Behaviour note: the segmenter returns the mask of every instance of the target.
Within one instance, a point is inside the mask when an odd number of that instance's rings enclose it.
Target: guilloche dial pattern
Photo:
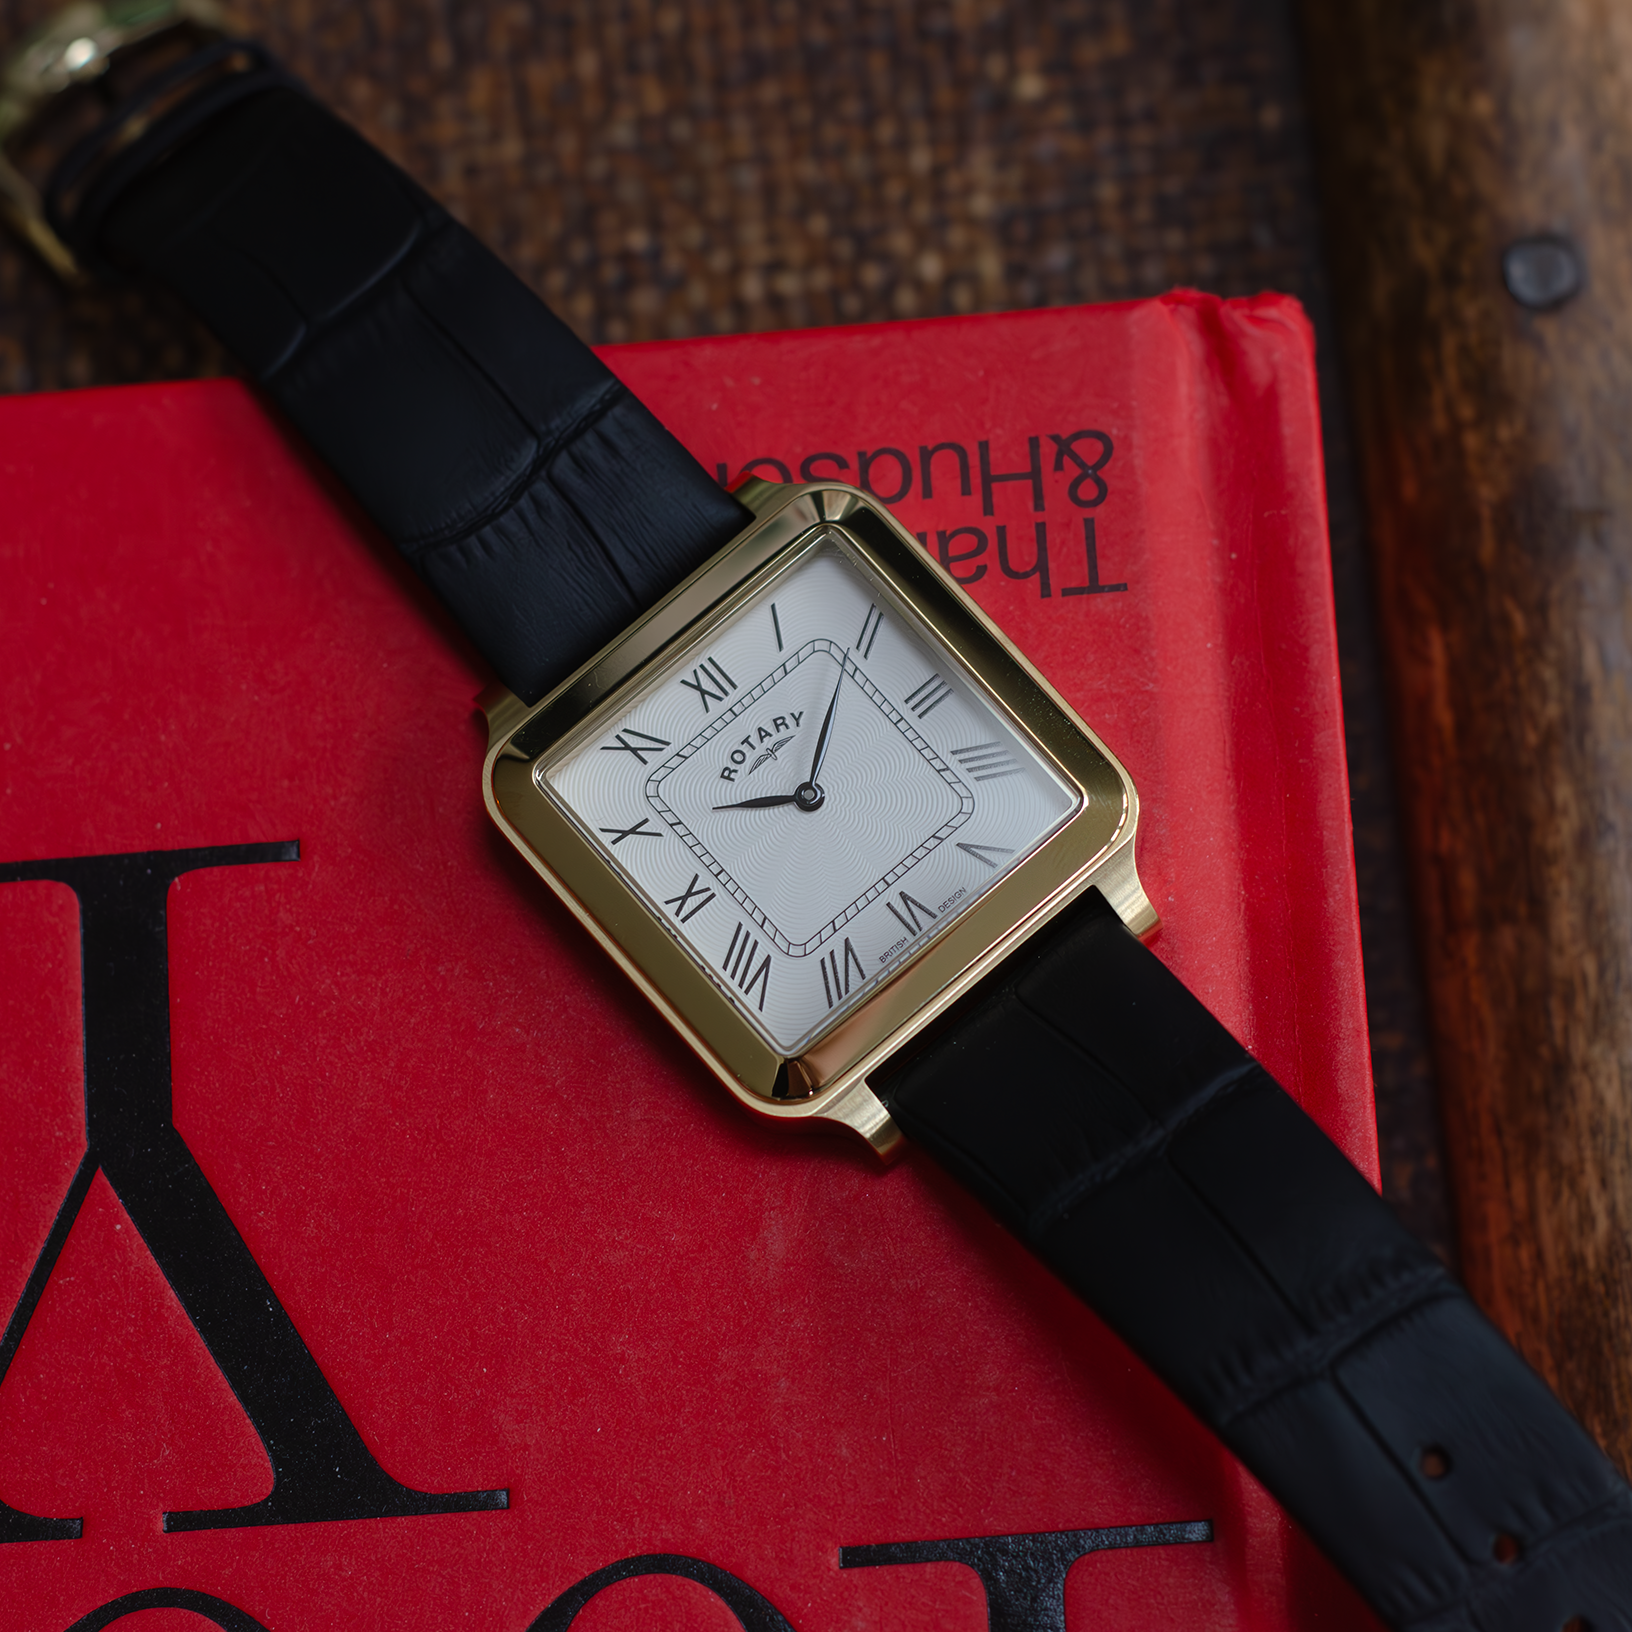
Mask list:
[[[812,953],[967,822],[976,810],[973,791],[840,645],[826,637],[809,641],[656,769],[646,784],[646,798],[770,944],[791,958]],[[831,728],[840,734],[841,750],[825,757],[819,774],[824,809],[799,812],[797,793],[787,795],[798,821],[770,817],[777,806],[756,803],[791,782],[802,761],[777,750],[813,733],[776,725],[796,711],[773,711],[768,726],[760,722],[769,699],[807,695],[835,691],[846,707],[842,718],[835,703]],[[728,783],[719,776],[736,750],[748,754],[738,778]],[[746,798],[731,801],[740,778]],[[902,853],[890,857],[892,837]],[[791,845],[800,860],[789,866]],[[814,675],[795,673],[808,663]],[[809,708],[797,711],[803,725]]]
[[[987,701],[957,661],[906,623],[836,543],[824,544],[653,680],[615,725],[544,769],[539,779],[753,1023],[784,1053],[792,1054],[857,1003],[1072,814],[1074,798],[1051,768]]]

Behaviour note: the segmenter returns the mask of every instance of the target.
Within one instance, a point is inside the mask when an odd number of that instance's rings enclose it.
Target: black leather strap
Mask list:
[[[1092,892],[957,1012],[956,1022],[876,1082],[900,1125],[978,1193],[1170,1382],[1302,1523],[1391,1624],[1417,1632],[1559,1632],[1573,1616],[1590,1632],[1632,1627],[1632,1493],[1587,1436],[1313,1124]],[[489,253],[364,141],[298,91],[249,81],[272,68],[258,57],[201,121],[192,102],[163,116],[129,152],[82,151],[56,188],[57,226],[78,249],[168,282],[248,366],[526,700],[536,699],[732,536],[748,519],[591,354]]]
[[[972,1190],[1133,1346],[1276,1496],[1390,1625],[1419,1632],[1559,1632],[1575,1616],[1594,1632],[1632,1628],[1632,1493],[1598,1447],[1296,1103],[1092,891],[1016,956],[920,1051],[873,1080],[901,1128]]]
[[[169,117],[194,120],[179,147],[160,128],[144,138],[156,162],[108,164],[60,229],[77,250],[167,283],[237,355],[423,577],[519,696],[534,702],[742,529],[750,518],[604,366],[496,257],[350,128],[299,91],[279,87],[234,100],[201,127],[185,104]]]
[[[83,267],[106,275],[114,270],[97,255],[97,240],[106,210],[130,184],[233,105],[277,87],[300,90],[298,83],[271,55],[253,41],[217,37],[175,60],[161,50],[154,64],[132,63],[98,83],[107,105],[106,115],[63,154],[48,175],[43,201],[49,221],[62,239],[75,245]]]

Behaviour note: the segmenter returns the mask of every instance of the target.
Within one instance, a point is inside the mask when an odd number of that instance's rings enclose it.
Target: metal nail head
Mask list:
[[[1557,235],[1538,235],[1517,240],[1506,248],[1502,257],[1502,275],[1509,294],[1521,305],[1531,310],[1542,311],[1558,308],[1578,294],[1583,286],[1584,274],[1579,252],[1569,240]]]

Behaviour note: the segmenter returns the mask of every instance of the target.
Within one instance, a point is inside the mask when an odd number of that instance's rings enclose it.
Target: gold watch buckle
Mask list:
[[[70,147],[106,119],[111,105],[131,86],[203,44],[230,36],[224,17],[211,0],[78,0],[43,21],[0,60],[0,217],[19,233],[59,277],[73,284],[85,281],[86,273],[48,220],[42,190],[44,180]],[[144,106],[112,139],[110,152],[136,139],[150,124],[155,110]]]

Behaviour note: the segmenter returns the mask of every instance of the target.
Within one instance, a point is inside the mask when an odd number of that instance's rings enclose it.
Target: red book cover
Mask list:
[[[788,1134],[743,1115],[489,825],[480,800],[482,663],[323,469],[247,387],[220,381],[0,400],[0,1364],[0,1627],[266,1632],[645,1632],[1056,1632],[1374,1627],[1357,1598],[1258,1486],[1109,1330],[929,1161],[913,1152],[889,1169],[838,1135]],[[1139,869],[1164,922],[1152,945],[1373,1179],[1376,1162],[1310,332],[1294,302],[1177,296],[1139,304],[617,348],[606,359],[712,471],[853,481],[884,498],[1124,760],[1143,797]],[[355,1473],[353,1517],[277,1507],[272,1456]],[[324,1403],[321,1429],[291,1445],[268,1403],[293,1387]]]

